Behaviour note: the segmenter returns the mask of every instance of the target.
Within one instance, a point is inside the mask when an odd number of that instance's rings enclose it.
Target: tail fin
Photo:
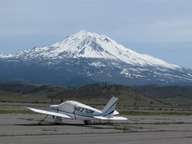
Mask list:
[[[118,98],[113,96],[106,105],[102,111],[102,116],[105,116],[112,115],[115,110],[117,104]]]

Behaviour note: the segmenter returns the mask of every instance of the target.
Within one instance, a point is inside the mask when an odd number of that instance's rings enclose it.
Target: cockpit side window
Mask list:
[[[75,111],[82,113],[84,113],[91,114],[95,112],[93,111],[92,110],[81,107],[75,107]]]

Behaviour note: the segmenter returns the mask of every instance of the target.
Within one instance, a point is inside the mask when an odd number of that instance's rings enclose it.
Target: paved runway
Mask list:
[[[91,144],[89,143],[100,144],[192,144],[192,116],[129,116],[129,122],[125,124],[103,125],[94,125],[84,126],[80,124],[75,123],[71,124],[59,125],[55,125],[48,119],[49,123],[45,123],[42,125],[38,125],[36,120],[42,119],[42,115],[17,114],[0,114],[0,144],[54,144],[59,144],[63,143],[70,144],[74,143],[83,144]]]
[[[92,144],[90,143],[99,144],[191,144],[192,142],[192,138],[190,133],[188,132],[159,132],[153,133],[149,132],[151,133],[138,133],[118,134],[96,134],[76,135],[53,135],[49,136],[42,135],[44,136],[24,136],[6,137],[2,137],[0,140],[2,144],[30,144],[55,144],[60,143],[65,144],[76,144],[74,143],[81,144]]]

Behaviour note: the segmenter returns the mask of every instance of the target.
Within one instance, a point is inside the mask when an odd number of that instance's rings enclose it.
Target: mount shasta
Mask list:
[[[22,51],[16,54],[5,56],[7,55],[0,55],[0,81],[21,81],[45,84],[67,85],[70,86],[81,85],[95,83],[100,83],[104,82],[112,84],[135,85],[145,85],[149,84],[164,85],[181,85],[192,84],[192,70],[184,68],[180,66],[168,63],[162,60],[145,54],[141,54],[123,46],[106,36],[84,31],[79,32],[67,37],[62,41],[46,47],[38,47]]]

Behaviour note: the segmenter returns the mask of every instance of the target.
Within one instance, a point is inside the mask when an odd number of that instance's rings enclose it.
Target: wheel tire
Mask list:
[[[91,124],[90,123],[90,121],[88,120],[84,120],[84,124],[87,125]]]

